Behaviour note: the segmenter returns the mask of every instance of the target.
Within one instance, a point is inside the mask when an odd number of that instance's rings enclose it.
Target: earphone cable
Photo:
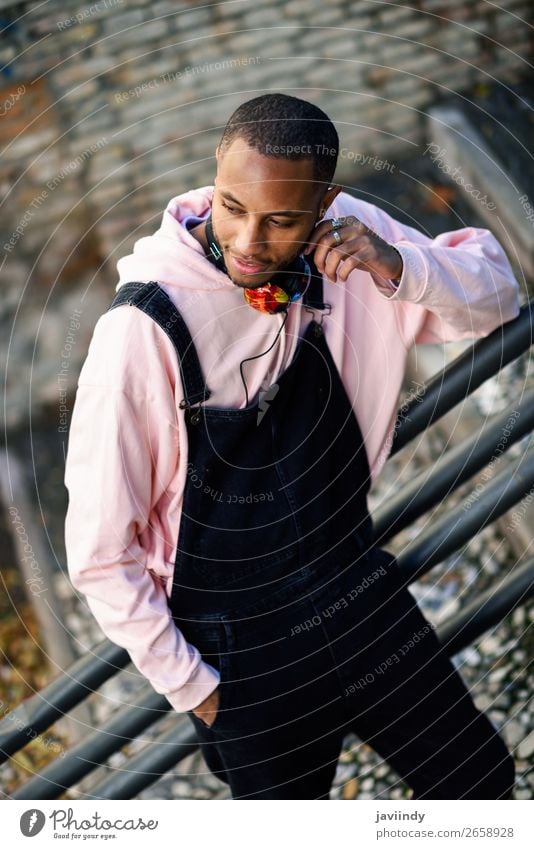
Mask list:
[[[268,349],[261,353],[252,357],[244,359],[240,364],[240,374],[245,391],[246,405],[247,408],[249,405],[249,400],[248,391],[243,371],[243,367],[244,363],[260,358],[270,352],[278,340],[288,317],[288,310],[285,310],[283,321],[278,330],[274,340]]]

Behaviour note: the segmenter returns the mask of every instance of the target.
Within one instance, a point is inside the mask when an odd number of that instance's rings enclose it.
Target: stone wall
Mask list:
[[[423,0],[409,4],[356,0],[234,0],[212,4],[100,0],[92,4],[55,0],[42,4],[0,2],[0,19],[5,30],[0,55],[3,68],[0,75],[0,181],[3,210],[0,238],[4,295],[0,312],[3,339],[0,362],[8,367],[8,425],[16,425],[28,414],[30,381],[32,402],[60,403],[73,388],[97,315],[106,308],[115,278],[115,263],[139,237],[154,229],[169,198],[189,188],[213,182],[214,148],[227,119],[238,104],[266,91],[282,91],[314,101],[336,122],[342,144],[337,177],[349,190],[380,161],[392,164],[423,155],[425,109],[451,91],[461,91],[495,81],[504,86],[523,74],[529,54],[528,0],[507,0],[500,5],[479,0]]]

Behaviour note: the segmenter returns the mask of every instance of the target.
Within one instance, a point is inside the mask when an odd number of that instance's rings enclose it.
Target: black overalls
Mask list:
[[[187,640],[220,672],[220,708],[211,728],[190,711],[208,767],[231,787],[233,799],[327,799],[344,736],[352,731],[375,748],[413,789],[415,799],[504,798],[513,783],[513,762],[491,723],[477,711],[463,683],[399,575],[395,557],[372,545],[373,532],[366,499],[371,476],[359,427],[319,324],[314,319],[299,342],[294,359],[264,399],[243,409],[217,409],[201,403],[209,397],[191,335],[169,298],[156,283],[123,284],[111,306],[131,302],[156,320],[173,340],[180,363],[188,440],[187,474],[170,606],[173,617]],[[304,303],[322,307],[322,280],[315,278]]]

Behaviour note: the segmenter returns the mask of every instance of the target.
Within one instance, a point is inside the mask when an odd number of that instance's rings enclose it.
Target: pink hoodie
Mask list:
[[[89,607],[109,640],[127,649],[136,667],[178,712],[198,706],[218,684],[219,674],[177,630],[168,607],[186,475],[188,442],[183,413],[178,406],[183,395],[176,351],[164,331],[138,308],[121,306],[103,314],[96,323],[88,354],[80,374],[70,429],[65,475],[69,498],[65,529],[68,570],[74,587],[86,595]],[[415,343],[439,342],[482,337],[518,315],[518,286],[502,248],[488,230],[470,227],[443,233],[434,239],[398,222],[373,205],[340,192],[327,213],[328,217],[355,215],[399,250],[405,266],[397,289],[362,270],[353,270],[346,284],[335,284],[324,278],[324,300],[332,305],[332,313],[324,319],[325,336],[362,431],[374,479],[388,457],[408,349]],[[118,261],[118,288],[127,281],[157,280],[181,312],[192,335],[211,394],[207,406],[238,408],[245,406],[245,396],[238,363],[269,348],[282,317],[261,314],[245,303],[242,291],[206,259],[202,247],[181,222],[190,215],[204,217],[210,208],[213,187],[206,186],[171,199],[157,233],[136,241],[133,253]],[[311,317],[298,301],[291,306],[285,328],[271,353],[244,366],[250,401],[273,382],[288,365]]]

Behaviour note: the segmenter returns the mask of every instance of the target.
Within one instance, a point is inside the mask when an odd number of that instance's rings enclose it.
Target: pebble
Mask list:
[[[503,729],[503,734],[506,742],[509,747],[514,748],[524,739],[524,729],[522,725],[514,719],[512,719],[505,723]],[[533,742],[534,740],[534,734],[533,736]]]
[[[510,695],[507,689],[503,690],[501,685],[498,685],[498,691],[493,701],[493,709],[501,710],[505,710],[509,717],[515,713],[510,711]]]
[[[123,751],[119,751],[112,753],[109,757],[108,761],[109,765],[115,768],[122,767],[127,760],[129,756],[135,753],[131,751],[132,741],[128,742],[130,743],[125,744]]]
[[[484,565],[485,570],[489,575],[494,576],[498,575],[501,571],[500,565],[496,562],[492,560],[488,560]]]
[[[390,797],[393,799],[400,799],[404,797],[404,793],[402,789],[397,787],[393,788],[390,792]]]
[[[181,780],[179,781],[174,781],[171,788],[174,795],[178,796],[187,797],[191,789],[191,783],[186,780]]]
[[[493,655],[500,654],[500,644],[497,638],[493,636],[488,636],[481,640],[479,644],[479,647],[483,654],[489,655]]]
[[[519,607],[512,613],[512,621],[515,626],[518,627],[522,626],[525,622],[526,617],[524,607]]]
[[[531,792],[527,789],[517,789],[514,794],[516,799],[520,800],[525,799],[531,799],[532,797]]]
[[[202,779],[206,786],[216,791],[220,791],[228,786],[218,778],[209,772],[203,772]]]
[[[503,656],[517,647],[517,639],[515,636],[514,639],[509,640],[504,643],[500,647],[500,654]]]
[[[359,784],[358,779],[353,777],[348,781],[345,784],[342,789],[341,794],[342,799],[348,800],[351,799],[362,798],[362,796],[359,792]]]
[[[479,653],[474,647],[468,647],[464,649],[460,656],[462,658],[463,662],[470,666],[479,667],[481,661],[481,657]]]
[[[493,699],[485,693],[479,693],[474,698],[475,704],[478,710],[482,712],[486,712],[494,707]]]
[[[534,731],[531,731],[529,735],[519,744],[518,749],[518,756],[521,758],[529,758],[534,752]]]
[[[381,798],[382,800],[386,800],[390,798],[391,787],[390,783],[382,782],[378,782],[375,789],[375,793],[377,798]]]
[[[482,541],[479,536],[472,539],[469,544],[470,551],[473,555],[477,557],[483,554],[483,550]]]
[[[57,596],[64,600],[70,600],[72,596],[72,586],[63,573],[57,573],[54,577],[54,590]]]
[[[206,788],[199,787],[192,790],[191,794],[194,799],[210,799],[212,796],[211,792]]]
[[[507,716],[504,712],[496,710],[491,710],[489,713],[490,719],[500,728],[506,724]]]
[[[496,683],[502,681],[510,672],[512,668],[511,664],[510,664],[496,668],[489,673],[488,678],[491,683]]]
[[[384,763],[377,767],[375,771],[375,776],[378,778],[384,778],[390,771],[390,767],[386,764]]]
[[[338,764],[334,780],[336,784],[342,784],[354,776],[354,770],[355,772],[354,764]]]
[[[367,764],[374,756],[374,752],[368,745],[363,745],[358,754],[358,758],[361,764]]]

